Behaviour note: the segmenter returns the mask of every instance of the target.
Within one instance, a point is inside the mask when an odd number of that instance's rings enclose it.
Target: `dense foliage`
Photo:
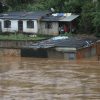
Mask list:
[[[99,35],[100,31],[100,5],[99,7],[100,3],[100,0],[4,0],[8,7],[8,11],[20,11],[24,10],[28,11],[41,10],[49,10],[50,8],[54,8],[55,10],[55,12],[68,12],[75,13],[80,15],[80,19],[78,28],[79,28],[78,32],[81,33],[91,34],[93,33]]]
[[[0,4],[0,14],[3,10],[3,7],[1,1]]]

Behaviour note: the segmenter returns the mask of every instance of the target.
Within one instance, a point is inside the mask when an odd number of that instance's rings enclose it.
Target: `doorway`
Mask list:
[[[63,34],[67,32],[69,32],[70,28],[69,30],[69,23],[65,22],[60,22],[59,25],[59,34]]]
[[[23,32],[23,21],[18,21],[18,30],[19,32]]]

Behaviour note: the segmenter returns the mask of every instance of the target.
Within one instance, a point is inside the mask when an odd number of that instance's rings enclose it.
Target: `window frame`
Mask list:
[[[34,21],[32,20],[27,20],[27,28],[31,28],[30,29],[34,28]]]
[[[4,28],[11,28],[11,21],[9,20],[4,20]]]

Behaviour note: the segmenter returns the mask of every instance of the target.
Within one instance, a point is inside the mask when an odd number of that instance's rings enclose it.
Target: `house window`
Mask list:
[[[4,23],[4,28],[11,28],[11,21],[9,20],[5,20]]]
[[[27,28],[34,28],[34,21],[29,20],[28,22],[27,20]]]
[[[50,22],[46,22],[45,24],[45,28],[51,29],[52,27],[52,23]]]

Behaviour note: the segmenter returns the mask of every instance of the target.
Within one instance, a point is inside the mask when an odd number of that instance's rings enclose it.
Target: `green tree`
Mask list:
[[[94,31],[94,29],[92,21],[94,19],[95,7],[94,3],[92,2],[90,2],[90,0],[86,1],[85,1],[82,7],[82,10],[80,22],[80,32],[85,33],[93,33]]]
[[[95,3],[96,12],[94,14],[93,24],[95,28],[95,32],[97,36],[100,36],[100,1],[99,1]]]
[[[3,12],[3,7],[1,1],[0,4],[0,13]]]
[[[66,0],[64,4],[66,5],[63,7],[64,12],[79,13],[81,13],[82,9],[82,2],[79,0],[68,0],[67,2]]]

